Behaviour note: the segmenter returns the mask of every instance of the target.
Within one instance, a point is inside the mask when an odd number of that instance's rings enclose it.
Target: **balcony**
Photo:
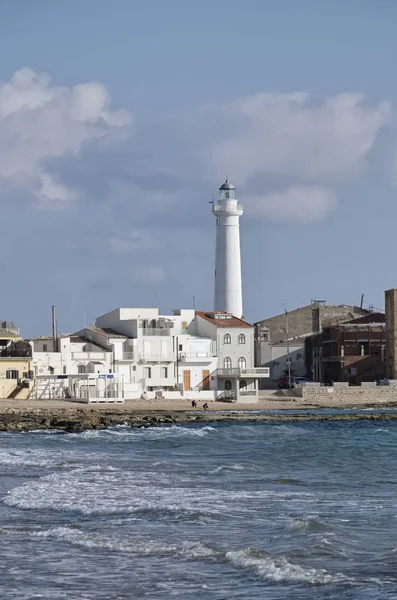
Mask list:
[[[140,328],[141,334],[143,336],[170,336],[172,331],[173,331],[172,328]]]
[[[106,357],[107,353],[103,352],[73,352],[72,351],[71,356],[73,360],[85,360],[89,361],[96,360],[106,360]]]
[[[227,378],[225,377],[234,378],[266,378],[270,376],[270,369],[266,367],[259,367],[257,368],[247,368],[241,369],[237,368],[223,369],[218,369],[216,373],[218,377]]]
[[[214,204],[213,207],[213,212],[215,215],[218,214],[225,212],[225,210],[229,213],[233,213],[233,209],[229,208],[226,209],[224,205],[222,204]],[[236,204],[236,214],[238,213],[242,213],[243,211],[243,206],[240,204]]]
[[[154,354],[148,353],[146,354],[142,353],[139,357],[140,361],[145,363],[152,362],[172,362],[174,361],[174,357],[172,353],[162,354]]]
[[[178,358],[180,362],[202,362],[206,363],[210,362],[214,357],[213,353],[197,352],[180,352]]]

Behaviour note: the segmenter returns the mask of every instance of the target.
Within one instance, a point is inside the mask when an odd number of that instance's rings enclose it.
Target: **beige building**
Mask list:
[[[385,351],[386,373],[386,377],[390,379],[397,379],[397,289],[394,288],[389,290],[385,291],[385,306],[386,328],[386,344]]]
[[[18,398],[26,398],[30,392],[32,374],[31,371],[31,355],[30,346],[22,340],[18,330],[10,321],[0,322],[0,398],[7,398],[11,397]]]

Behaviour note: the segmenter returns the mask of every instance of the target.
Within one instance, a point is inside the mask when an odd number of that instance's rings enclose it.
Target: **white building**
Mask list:
[[[219,189],[220,193],[218,202],[213,204],[212,212],[216,219],[216,247],[215,270],[214,308],[215,312],[224,311],[240,318],[243,316],[242,289],[241,267],[239,217],[243,214],[243,207],[235,197],[235,187],[227,180]]]
[[[55,340],[51,337],[43,337],[31,339],[29,341],[32,348],[32,366],[35,376],[68,375],[108,373],[112,371],[112,354],[111,349],[103,345],[99,345],[95,343],[92,337],[88,335],[85,339],[77,334],[72,335],[64,335]]]
[[[218,391],[217,397],[224,397],[241,401],[246,397],[249,402],[258,397],[259,379],[269,377],[269,368],[255,368],[254,343],[254,326],[245,321],[225,312],[197,312],[195,321],[196,333],[213,339],[216,343],[218,363],[218,369],[211,374],[215,387]]]
[[[209,392],[215,389],[214,381],[210,379],[210,373],[215,370],[217,365],[216,352],[216,344],[213,339],[195,335],[195,310],[176,309],[172,315],[162,316],[156,308],[119,308],[97,318],[94,327],[82,329],[78,334],[85,338],[91,336],[93,341],[112,350],[113,356],[113,371],[123,376],[126,397],[136,397],[145,392],[176,392],[178,396],[182,392],[188,397],[198,390]]]

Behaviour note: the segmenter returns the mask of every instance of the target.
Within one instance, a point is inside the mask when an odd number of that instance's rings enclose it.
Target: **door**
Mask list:
[[[203,390],[208,390],[210,389],[210,385],[209,370],[203,370],[202,373],[202,380]]]
[[[191,383],[190,374],[190,370],[184,370],[183,373],[183,377],[184,391],[190,391],[191,389]]]

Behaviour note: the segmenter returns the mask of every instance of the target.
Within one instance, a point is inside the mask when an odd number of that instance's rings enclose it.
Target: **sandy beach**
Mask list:
[[[168,412],[201,411],[205,401],[197,401],[197,409],[192,409],[191,400],[186,399],[174,400],[126,400],[124,404],[103,403],[99,404],[87,404],[58,400],[36,400],[0,399],[0,412],[13,411],[61,410],[74,412],[78,409],[82,412],[91,411],[131,412],[148,413],[161,411]],[[397,406],[397,403],[384,402],[382,398],[377,401],[363,399],[359,402],[355,399],[350,401],[346,397],[342,401],[331,396],[325,398],[321,397],[313,399],[310,403],[299,397],[285,397],[276,394],[259,397],[259,401],[251,404],[243,403],[233,403],[212,401],[208,403],[208,413],[215,411],[248,411],[306,409],[315,408],[333,408],[372,407]]]

